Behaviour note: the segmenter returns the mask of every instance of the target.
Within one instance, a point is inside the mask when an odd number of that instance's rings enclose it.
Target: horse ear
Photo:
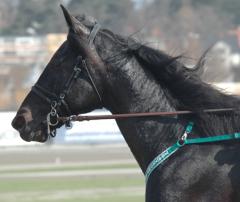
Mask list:
[[[69,28],[69,30],[71,30],[75,33],[79,34],[80,35],[87,35],[87,37],[90,33],[87,27],[84,26],[80,21],[70,14],[66,8],[61,4],[60,6],[61,6],[65,19]]]

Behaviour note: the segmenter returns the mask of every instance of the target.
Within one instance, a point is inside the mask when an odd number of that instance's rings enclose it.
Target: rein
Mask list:
[[[220,109],[207,109],[200,111],[196,112],[190,111],[184,111],[164,112],[153,112],[133,113],[122,114],[102,115],[92,115],[88,116],[82,115],[75,115],[67,117],[58,117],[58,120],[64,123],[71,121],[83,121],[98,120],[117,119],[136,118],[144,117],[169,116],[184,115],[188,115],[200,113],[214,113],[229,112],[237,110],[236,108],[222,108]]]

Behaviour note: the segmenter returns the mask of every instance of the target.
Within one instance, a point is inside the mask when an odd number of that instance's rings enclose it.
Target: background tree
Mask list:
[[[17,11],[16,18],[13,24],[2,31],[3,34],[6,33],[14,35],[18,35],[35,34],[35,33],[40,34],[49,33],[62,32],[63,30],[61,23],[65,22],[60,18],[59,5],[59,0],[50,0],[52,1],[46,0],[37,1],[35,0],[20,0],[18,4],[17,5]]]
[[[206,0],[191,0],[193,5],[197,7],[203,5],[212,7],[215,11],[219,13],[219,15],[226,15],[230,17],[232,17],[232,22],[237,25],[239,25],[240,23],[240,1],[238,0],[210,0],[212,1]]]
[[[130,14],[135,11],[134,10],[134,6],[132,1],[130,0],[112,1],[114,0],[90,0],[92,1],[86,0],[71,0],[69,3],[69,9],[75,13],[76,14],[82,14],[84,13],[92,16],[99,20],[101,24],[110,28],[116,32],[123,32],[127,26],[127,23],[129,19]]]
[[[102,24],[118,32],[123,31],[123,28],[126,27],[126,22],[129,16],[133,11],[133,2],[129,0],[114,1],[110,0],[46,0],[37,1],[39,0],[13,0],[16,13],[12,18],[14,19],[12,23],[8,23],[4,28],[2,25],[1,34],[15,35],[40,34],[66,32],[67,29],[59,6],[61,2],[68,7],[69,7],[70,11],[76,14],[84,14],[91,15],[96,18],[99,19]],[[0,4],[0,10],[6,11],[5,7],[10,5],[8,0],[2,0]],[[7,17],[11,17],[9,12]],[[6,6],[1,6],[1,4]],[[4,20],[7,22],[7,19]]]

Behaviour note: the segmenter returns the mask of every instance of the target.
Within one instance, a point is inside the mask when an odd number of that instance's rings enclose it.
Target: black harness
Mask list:
[[[46,120],[48,129],[48,135],[55,137],[56,135],[56,127],[59,123],[59,112],[57,111],[65,111],[69,117],[69,121],[65,122],[65,126],[69,128],[70,126],[71,128],[71,118],[72,112],[68,104],[65,99],[66,97],[69,93],[72,86],[79,77],[81,75],[82,69],[83,68],[84,68],[92,85],[92,86],[96,93],[98,97],[100,102],[102,103],[102,99],[100,94],[91,75],[87,65],[86,60],[81,57],[83,56],[78,56],[77,59],[75,67],[74,65],[73,71],[69,78],[65,84],[63,89],[59,95],[56,94],[44,88],[38,84],[36,84],[32,87],[32,91],[37,95],[51,105],[51,109],[47,116]],[[96,36],[100,28],[100,25],[96,22],[88,38],[88,43],[91,48],[93,47],[93,43]]]

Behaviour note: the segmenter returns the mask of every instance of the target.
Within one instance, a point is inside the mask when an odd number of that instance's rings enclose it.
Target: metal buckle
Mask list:
[[[185,141],[187,139],[188,135],[189,134],[185,131],[183,135],[182,135],[180,139],[181,141]]]
[[[73,126],[72,121],[75,116],[76,115],[73,115],[67,118],[69,119],[65,121],[65,128],[67,129],[71,129]]]
[[[59,97],[61,100],[64,100],[65,96],[64,92],[63,94],[62,92]]]
[[[52,101],[51,106],[51,110],[47,115],[47,131],[48,135],[52,136],[50,137],[55,137],[56,135],[56,131],[54,128],[53,130],[50,128],[55,126],[58,125],[59,121],[59,119],[58,121],[59,116],[57,112],[56,108],[58,104],[56,101]]]
[[[186,130],[182,136],[181,136],[177,142],[177,145],[180,147],[184,146],[188,135],[188,133],[186,133]]]
[[[67,129],[71,129],[73,126],[72,122],[69,120],[68,119],[65,123],[65,128]]]
[[[47,122],[49,126],[56,126],[59,122],[58,117],[59,119],[59,116],[56,112],[56,111],[53,112],[52,110],[51,112],[47,114]],[[53,122],[54,120],[55,118],[55,122]]]
[[[187,126],[183,135],[179,138],[178,142],[177,142],[179,146],[181,146],[185,145],[186,140],[188,136],[191,132],[193,127],[193,122],[189,122]]]

